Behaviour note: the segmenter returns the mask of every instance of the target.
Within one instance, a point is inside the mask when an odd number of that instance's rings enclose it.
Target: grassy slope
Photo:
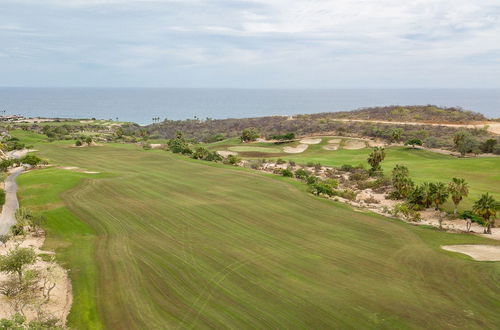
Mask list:
[[[94,329],[100,328],[100,321],[96,304],[96,266],[94,260],[95,231],[79,219],[65,207],[60,197],[61,193],[65,192],[79,184],[82,179],[91,175],[54,169],[45,169],[24,174],[18,178],[20,201],[21,206],[28,207],[44,213],[48,220],[45,226],[48,237],[44,248],[56,251],[59,262],[69,269],[74,291],[73,307],[68,319],[71,324],[85,324]]]
[[[382,164],[384,170],[387,175],[396,164],[402,164],[407,166],[413,179],[417,182],[430,181],[439,181],[448,182],[454,177],[461,177],[466,179],[470,186],[470,196],[462,202],[461,209],[471,208],[473,200],[478,198],[480,194],[488,192],[493,194],[496,199],[500,200],[500,185],[494,182],[500,183],[500,157],[480,158],[467,158],[463,159],[422,150],[403,147],[392,147],[386,149],[386,158]],[[329,166],[340,166],[344,164],[356,165],[361,164],[368,166],[367,159],[371,149],[348,150],[342,149],[334,151],[329,151],[322,148],[329,138],[324,138],[322,143],[317,145],[310,145],[305,152],[298,154],[290,154],[282,153],[274,156],[304,164],[310,162],[319,163]],[[231,145],[241,145],[237,140],[228,140],[228,143],[218,142],[226,148]],[[259,142],[254,144],[262,148],[267,145]],[[265,154],[261,154],[259,158],[270,158]],[[446,206],[451,209],[451,201]],[[277,147],[273,144],[267,144],[269,146]],[[213,148],[219,150],[216,144]]]
[[[500,263],[472,262],[467,256],[439,250],[441,244],[490,242],[479,237],[442,233],[351,210],[347,207],[306,194],[302,185],[289,180],[200,161],[191,161],[160,151],[142,151],[128,145],[69,149],[67,145],[49,144],[36,146],[51,162],[110,173],[105,178],[85,179],[77,188],[67,191],[83,174],[64,172],[70,183],[54,185],[54,180],[62,179],[60,170],[48,169],[24,174],[20,180],[24,200],[42,204],[46,194],[59,194],[70,211],[50,218],[47,245],[63,247],[60,257],[76,272],[84,272],[82,282],[75,281],[75,299],[87,299],[88,304],[74,305],[72,326],[85,328],[76,315],[95,315],[88,290],[96,280],[100,314],[108,328],[221,327],[241,328],[408,327],[476,327],[493,328],[500,323]],[[90,255],[96,258],[99,272],[94,273]],[[94,253],[89,243],[97,239]],[[89,307],[92,311],[74,310]]]

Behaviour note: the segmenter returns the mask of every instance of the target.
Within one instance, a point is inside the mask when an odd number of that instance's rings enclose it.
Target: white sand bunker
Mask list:
[[[305,139],[301,139],[300,142],[302,144],[317,144],[321,143],[322,139],[318,138],[319,139],[309,138],[303,138]]]
[[[474,259],[480,261],[500,261],[500,246],[488,245],[451,245],[447,246],[442,246],[442,248],[448,251],[456,252],[461,253],[468,255]]]
[[[343,147],[345,149],[351,150],[362,149],[366,147],[366,145],[365,141],[359,140],[350,140],[346,141]]]
[[[239,154],[237,152],[229,151],[217,151],[218,154],[223,157],[227,157],[231,155],[235,156]]]
[[[340,144],[340,143],[342,139],[336,138],[338,139],[332,139],[328,140],[328,143],[333,144]]]
[[[377,140],[368,140],[368,143],[369,147],[385,147],[386,145],[383,141]]]
[[[308,149],[308,144],[300,144],[296,147],[284,147],[283,150],[286,153],[301,153]]]
[[[333,150],[337,150],[339,148],[339,144],[331,144],[333,143],[323,146],[323,149],[331,151]]]
[[[60,167],[61,169],[74,171],[82,173],[91,174],[98,174],[101,172],[91,171],[85,170],[78,167],[68,166],[64,167]]]
[[[161,144],[150,144],[151,148],[154,149],[160,149],[165,145]]]

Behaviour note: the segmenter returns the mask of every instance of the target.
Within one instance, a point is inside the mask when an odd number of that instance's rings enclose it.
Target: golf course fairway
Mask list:
[[[495,244],[499,242],[470,235],[445,233],[437,230],[414,226],[370,213],[356,211],[347,206],[307,194],[305,185],[293,180],[235,167],[190,159],[159,150],[145,151],[134,145],[114,144],[76,149],[68,143],[37,143],[38,155],[56,166],[26,173],[18,178],[21,204],[45,212],[48,219],[46,247],[56,250],[60,262],[69,269],[73,285],[74,302],[68,325],[76,329],[245,328],[473,328],[494,329],[500,324],[500,262],[476,262],[467,256],[442,250],[441,245],[484,243]],[[60,166],[74,166],[100,174],[90,174],[58,168]]]

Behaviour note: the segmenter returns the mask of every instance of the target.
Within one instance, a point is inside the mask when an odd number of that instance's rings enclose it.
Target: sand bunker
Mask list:
[[[286,153],[301,153],[308,149],[308,144],[300,144],[296,147],[284,147],[283,150]]]
[[[375,140],[368,140],[368,143],[369,147],[385,147],[386,145],[383,141]]]
[[[323,149],[331,151],[336,150],[339,148],[339,144],[334,144],[333,143],[323,146]]]
[[[227,157],[231,155],[235,156],[239,153],[231,151],[230,151],[217,151],[218,154],[223,157]]]
[[[165,145],[161,144],[150,144],[151,148],[154,149],[160,149]]]
[[[442,246],[442,248],[448,251],[456,252],[465,254],[471,257],[476,260],[481,261],[500,261],[500,246],[486,245],[451,245],[447,246]]]
[[[358,140],[350,140],[346,141],[343,147],[345,149],[351,150],[362,149],[366,147],[366,143],[364,141]]]
[[[340,143],[342,139],[331,139],[327,141],[329,142],[327,143],[334,144],[340,144]]]
[[[91,171],[85,170],[78,167],[68,166],[64,167],[60,167],[60,169],[69,170],[82,173],[91,174],[98,174],[101,172]]]
[[[317,144],[321,143],[322,139],[318,138],[319,139],[309,138],[303,138],[305,139],[301,139],[300,142],[302,144]]]

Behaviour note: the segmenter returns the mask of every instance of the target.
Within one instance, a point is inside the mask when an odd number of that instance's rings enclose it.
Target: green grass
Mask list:
[[[95,176],[53,169],[32,171],[20,177],[22,205],[46,205],[49,218],[47,246],[56,248],[59,257],[71,271],[75,289],[75,301],[70,320],[73,328],[92,328],[101,318],[106,328],[119,329],[174,328],[494,328],[500,323],[500,263],[472,261],[468,256],[441,250],[440,245],[470,243],[500,243],[471,235],[450,234],[410,225],[369,213],[352,211],[349,207],[307,194],[304,185],[290,179],[202,161],[197,161],[162,151],[143,151],[132,145],[112,145],[90,148],[74,148],[55,143],[37,145],[41,155],[56,164],[80,167],[105,173]]]
[[[89,177],[91,175],[56,169],[51,168],[27,173],[18,177],[20,202],[22,206],[31,208],[39,212],[43,212],[47,218],[47,223],[44,227],[47,234],[44,248],[56,251],[57,260],[68,270],[72,283],[74,297],[72,309],[68,319],[69,324],[79,328],[87,328],[98,329],[102,327],[97,307],[96,292],[96,263],[94,258],[96,239],[95,231],[69,211],[60,198],[61,193],[68,191],[78,185],[82,179]]]
[[[406,165],[409,169],[411,177],[418,183],[426,181],[438,181],[449,182],[454,177],[464,178],[470,184],[470,195],[460,204],[460,210],[470,209],[474,201],[478,199],[482,193],[490,192],[498,200],[500,200],[500,157],[468,158],[463,159],[418,149],[403,147],[391,147],[386,149],[386,158],[381,165],[388,176],[396,164]],[[296,154],[290,154],[284,153],[274,154],[269,158],[281,158],[295,161],[300,164],[317,163],[328,166],[339,166],[346,164],[357,165],[361,164],[368,168],[367,159],[372,149],[368,148],[353,150],[340,149],[332,151],[321,148],[333,137],[323,137],[323,141],[316,145],[309,145],[308,149],[302,153]],[[451,201],[444,205],[450,211],[453,207]],[[252,154],[242,153],[242,157],[254,158]],[[224,146],[233,151],[229,140]],[[267,157],[262,154],[254,157]]]

